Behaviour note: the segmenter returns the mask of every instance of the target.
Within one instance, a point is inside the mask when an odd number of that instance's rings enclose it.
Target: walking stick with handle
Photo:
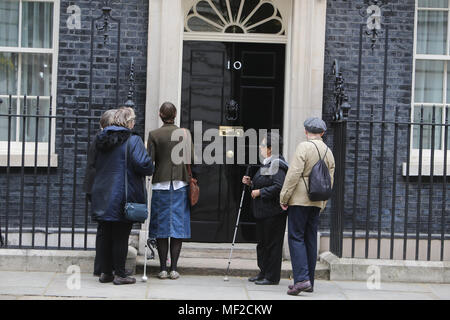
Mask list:
[[[229,281],[228,277],[231,261],[232,254],[236,237],[239,223],[242,206],[246,188],[246,184],[245,186],[244,184],[241,196],[239,210],[234,232],[233,240],[230,252],[227,268],[225,278],[224,276],[224,281]],[[250,168],[250,166],[247,166],[245,174],[245,176],[248,176]]]

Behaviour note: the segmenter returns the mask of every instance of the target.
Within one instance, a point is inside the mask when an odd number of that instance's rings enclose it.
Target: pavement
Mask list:
[[[24,272],[0,271],[0,300],[83,299],[139,300],[143,299],[158,300],[303,300],[444,300],[450,300],[450,284],[381,283],[379,289],[370,289],[366,282],[354,281],[340,281],[316,280],[314,293],[302,293],[297,296],[290,296],[286,295],[287,287],[293,281],[283,278],[278,286],[259,286],[247,281],[247,277],[229,277],[229,281],[225,282],[223,276],[213,275],[204,276],[196,275],[182,275],[178,280],[159,280],[155,274],[148,274],[148,282],[142,282],[142,274],[136,274],[137,284],[117,286],[110,283],[105,284],[99,283],[98,278],[88,273],[74,273],[70,274],[53,272]]]

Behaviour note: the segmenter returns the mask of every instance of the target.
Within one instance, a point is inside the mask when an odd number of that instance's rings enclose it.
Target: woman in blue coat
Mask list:
[[[102,235],[99,252],[100,253],[101,275],[99,281],[103,283],[112,282],[118,285],[135,283],[136,279],[125,275],[125,265],[128,249],[128,241],[133,222],[127,220],[124,215],[124,202],[146,203],[146,194],[144,178],[154,173],[152,161],[146,150],[142,140],[138,135],[133,135],[131,131],[135,123],[135,114],[132,108],[120,108],[115,115],[113,125],[107,127],[97,136],[96,143],[97,152],[95,162],[95,176],[92,188],[92,211],[93,219],[99,222],[99,231]],[[128,176],[128,198],[125,200],[125,171]],[[125,156],[127,156],[127,167],[125,168]],[[111,271],[114,267],[114,277]]]

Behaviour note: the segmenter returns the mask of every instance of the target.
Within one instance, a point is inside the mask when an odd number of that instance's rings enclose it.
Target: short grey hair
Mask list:
[[[134,121],[136,117],[134,109],[129,107],[120,107],[116,112],[114,116],[113,125],[125,127],[130,129],[132,121]]]
[[[114,117],[117,110],[118,109],[111,109],[106,111],[102,114],[102,115],[99,122],[100,123],[100,127],[103,129],[108,126],[112,125],[114,121]]]

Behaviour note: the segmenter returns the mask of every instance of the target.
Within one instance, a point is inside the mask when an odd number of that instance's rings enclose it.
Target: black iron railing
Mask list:
[[[420,118],[409,121],[400,120],[400,109],[396,106],[394,119],[389,120],[382,114],[380,120],[375,117],[373,107],[368,117],[360,119],[342,119],[333,123],[334,131],[334,146],[336,162],[334,207],[331,219],[330,250],[342,258],[344,233],[351,238],[351,249],[345,256],[356,257],[356,242],[359,238],[364,241],[364,258],[395,258],[394,250],[402,247],[402,259],[431,260],[432,250],[438,250],[431,245],[433,240],[439,241],[439,260],[446,260],[450,258],[444,243],[450,239],[450,223],[448,170],[449,137],[449,116],[450,108],[446,109],[444,121],[437,121],[437,113],[444,111],[436,106],[432,106],[431,121],[424,119],[424,106],[418,107]],[[382,256],[382,240],[389,240],[389,255]],[[376,255],[369,256],[370,239],[376,239]],[[406,255],[412,241],[414,245],[414,255]],[[412,119],[411,110],[408,119]],[[427,243],[421,245],[420,240]]]
[[[0,230],[3,248],[85,249],[92,247],[88,243],[88,234],[95,233],[96,225],[90,219],[89,204],[83,189],[83,182],[88,148],[93,136],[86,134],[90,132],[97,133],[99,117],[87,115],[76,109],[69,114],[64,108],[54,110],[50,99],[50,105],[43,110],[39,97],[31,99],[23,96],[23,108],[20,113],[14,112],[13,96],[3,100],[3,107],[0,116],[0,130],[3,130],[1,155],[2,159],[0,181]],[[33,111],[27,106],[33,101]]]
[[[367,25],[361,24],[359,30],[358,62],[356,70],[349,70],[350,64],[346,64],[345,76],[352,77],[354,88],[351,112],[342,69],[336,59],[333,64],[333,116],[330,133],[332,137],[336,164],[334,194],[332,205],[330,225],[330,250],[338,256],[372,258],[427,260],[450,260],[450,252],[447,243],[450,239],[450,208],[448,175],[450,140],[448,124],[450,108],[442,105],[412,105],[397,98],[398,92],[387,90],[399,87],[390,83],[389,70],[395,63],[389,51],[391,46],[390,25],[384,25],[376,33],[366,31]],[[368,41],[365,35],[373,35]]]

